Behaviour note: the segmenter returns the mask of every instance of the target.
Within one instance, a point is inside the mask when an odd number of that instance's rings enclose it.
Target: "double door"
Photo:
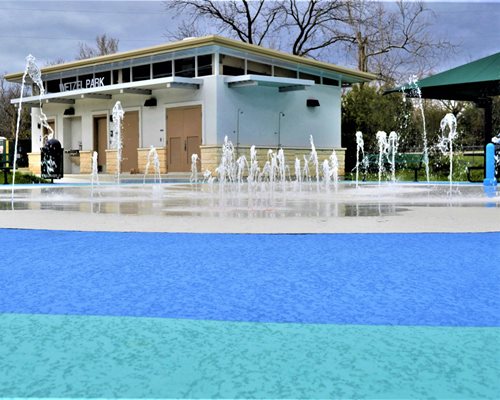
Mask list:
[[[166,125],[167,129],[168,159],[168,172],[189,172],[191,169],[191,158],[194,153],[200,155],[201,136],[202,124],[202,111],[201,106],[190,106],[186,107],[172,108],[167,109],[167,118]]]

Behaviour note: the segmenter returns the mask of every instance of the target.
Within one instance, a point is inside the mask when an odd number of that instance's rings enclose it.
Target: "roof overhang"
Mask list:
[[[107,100],[112,99],[112,95],[127,94],[142,95],[147,96],[152,94],[152,90],[159,89],[179,89],[198,90],[203,83],[203,79],[179,77],[169,77],[165,78],[155,79],[133,82],[111,85],[93,88],[89,88],[53,93],[49,93],[42,96],[32,96],[23,98],[23,104],[27,104],[36,105],[40,103],[55,103],[74,104],[76,100],[85,99],[96,99]],[[18,104],[21,98],[11,99],[11,104]]]
[[[311,80],[297,79],[293,78],[277,77],[255,75],[249,74],[251,75],[246,75],[234,76],[225,78],[225,81],[230,88],[245,87],[251,87],[260,86],[277,88],[281,92],[300,90],[305,90],[306,87],[315,85],[315,82]]]
[[[327,71],[334,74],[344,83],[349,83],[368,82],[378,78],[373,74],[352,69],[291,54],[284,52],[266,48],[257,45],[245,43],[240,41],[215,35],[187,39],[179,41],[146,48],[112,54],[45,67],[41,69],[42,74],[57,73],[83,67],[88,67],[123,61],[124,60],[156,55],[162,53],[180,51],[213,45],[234,49],[250,54],[269,57],[303,66],[311,67]],[[14,82],[21,82],[23,74],[23,72],[19,72],[5,75],[6,80]]]

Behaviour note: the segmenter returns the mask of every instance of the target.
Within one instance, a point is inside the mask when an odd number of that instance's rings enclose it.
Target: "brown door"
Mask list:
[[[107,118],[105,114],[104,116],[100,116],[94,117],[94,151],[97,151],[98,155],[98,171],[101,172],[104,170],[106,163],[106,152],[108,139],[107,138]]]
[[[138,111],[127,111],[124,116],[122,128],[122,156],[121,171],[125,173],[131,172],[138,169],[138,157],[137,150],[139,146],[139,115]]]
[[[201,106],[192,106],[190,107],[173,108],[167,110],[167,126],[168,148],[168,168],[169,172],[189,172],[191,168],[191,158],[192,154],[198,154],[200,157],[201,133]]]

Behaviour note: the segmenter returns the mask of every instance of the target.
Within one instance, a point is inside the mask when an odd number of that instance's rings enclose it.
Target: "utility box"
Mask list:
[[[7,138],[0,136],[0,168],[3,168],[10,167],[9,156],[9,143],[7,139]]]
[[[64,168],[63,159],[64,152],[59,141],[56,139],[50,139],[47,143],[41,150],[41,177],[45,179],[59,179],[63,178],[63,172]]]

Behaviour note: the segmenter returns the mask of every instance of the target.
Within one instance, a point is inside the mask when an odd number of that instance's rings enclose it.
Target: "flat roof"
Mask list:
[[[355,82],[365,82],[377,79],[374,74],[363,72],[353,69],[348,68],[287,53],[262,47],[257,45],[245,43],[240,41],[215,35],[196,38],[190,38],[175,42],[168,43],[145,48],[122,52],[81,60],[72,61],[67,63],[49,66],[41,68],[42,74],[55,73],[83,67],[87,67],[158,54],[175,51],[184,50],[210,45],[219,45],[258,55],[262,55],[285,61],[321,69],[338,74],[347,78],[346,81]],[[5,75],[5,79],[9,81],[21,80],[24,72],[18,72]]]

